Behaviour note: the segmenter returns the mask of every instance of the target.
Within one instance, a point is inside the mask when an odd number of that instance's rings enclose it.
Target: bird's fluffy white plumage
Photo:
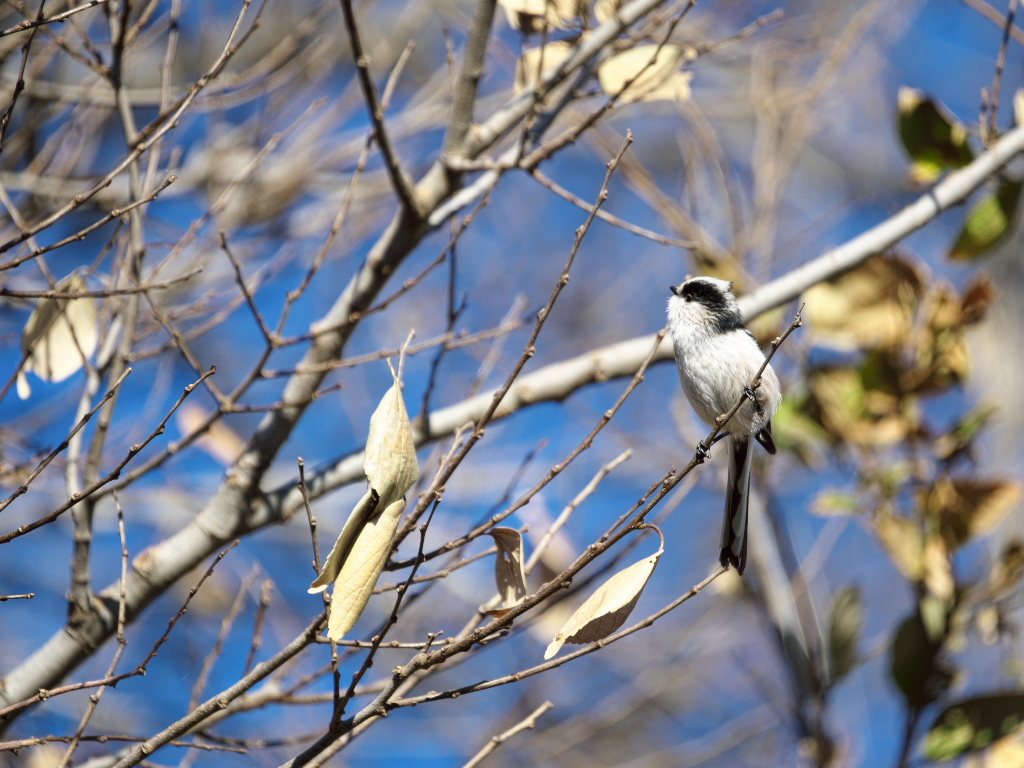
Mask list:
[[[714,278],[697,277],[671,289],[673,294],[668,303],[669,328],[682,387],[695,412],[710,428],[717,418],[731,410],[764,362],[765,357],[756,340],[745,327],[729,282]],[[770,432],[770,420],[781,403],[781,386],[775,373],[769,365],[761,375],[761,384],[754,393],[756,402],[746,401],[722,430],[730,435],[729,478],[721,542],[721,563],[733,565],[742,575],[747,555],[747,517],[750,469],[752,453],[751,435],[774,454],[775,449]]]
[[[697,415],[710,427],[714,426],[716,418],[730,410],[763,364],[765,356],[754,338],[744,326],[729,283],[715,278],[700,277],[691,279],[678,288],[680,294],[671,296],[668,303],[669,326],[682,387]],[[762,382],[756,393],[760,409],[748,400],[724,427],[726,433],[752,435],[764,428],[781,403],[781,385],[770,364],[762,375]],[[722,306],[710,306],[699,297],[688,299],[683,295],[685,289],[699,283],[709,286],[722,298]]]

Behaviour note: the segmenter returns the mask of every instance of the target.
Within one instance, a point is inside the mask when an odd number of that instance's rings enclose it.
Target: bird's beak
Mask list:
[[[674,285],[670,286],[670,291],[671,291],[673,295],[678,295],[678,287],[677,285]]]

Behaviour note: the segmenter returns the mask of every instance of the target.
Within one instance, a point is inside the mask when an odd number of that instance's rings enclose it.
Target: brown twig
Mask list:
[[[0,722],[12,714],[40,701],[44,701],[57,696],[76,691],[99,687],[101,688],[115,685],[122,680],[132,677],[145,674],[147,665],[157,654],[160,648],[168,639],[173,628],[187,609],[188,604],[223,557],[238,544],[237,539],[233,544],[219,554],[204,574],[191,589],[183,605],[170,621],[164,634],[158,639],[145,659],[132,671],[111,676],[98,680],[75,683],[40,691],[33,696],[0,709]],[[119,614],[119,631],[123,634],[123,623]]]
[[[83,4],[53,15],[53,16],[24,21],[0,32],[0,37],[3,37],[43,25],[55,23],[62,23],[72,16],[81,12],[92,8],[107,2],[107,0],[87,0]]]
[[[424,216],[423,203],[419,200],[413,181],[404,167],[393,143],[384,118],[384,108],[378,100],[377,91],[369,70],[370,59],[364,49],[358,27],[355,18],[351,0],[340,0],[346,28],[359,81],[374,129],[375,138],[382,155],[393,188],[401,204],[419,219]]]
[[[96,413],[113,395],[130,373],[132,369],[128,367],[103,398],[87,413],[86,413],[72,429],[62,443],[45,457],[12,495],[0,502],[0,513],[4,510],[16,499],[28,491],[28,487],[51,462],[62,452],[67,449],[72,439],[89,421]]]
[[[994,69],[993,82],[988,102],[988,114],[987,129],[983,131],[986,146],[997,137],[997,120],[1001,87],[1011,31],[1014,27],[1014,18],[1019,0],[1010,0],[1006,14],[1002,37]]]
[[[21,526],[8,534],[0,535],[0,544],[6,543],[52,522],[65,512],[109,483],[118,478],[122,469],[153,440],[164,432],[167,422],[181,404],[199,383],[215,373],[215,366],[201,376],[198,380],[187,386],[182,394],[154,431],[142,442],[132,446],[124,457],[108,475],[98,480],[80,493],[74,495],[66,502],[49,514],[32,522]]]
[[[118,524],[118,532],[121,548],[121,560],[120,591],[118,603],[118,616],[116,637],[117,647],[106,673],[106,678],[110,679],[114,677],[118,663],[127,645],[127,640],[124,634],[124,628],[126,621],[126,600],[125,587],[129,566],[129,554],[126,537],[123,511],[118,498],[114,493],[114,500]],[[97,692],[89,697],[89,705],[61,760],[60,768],[65,768],[70,764],[79,744],[84,738],[83,734],[108,686],[102,685]]]
[[[507,740],[525,730],[533,729],[540,717],[554,706],[550,701],[546,701],[528,716],[518,723],[500,734],[493,736],[484,747],[479,750],[473,757],[464,764],[462,768],[475,768]]]

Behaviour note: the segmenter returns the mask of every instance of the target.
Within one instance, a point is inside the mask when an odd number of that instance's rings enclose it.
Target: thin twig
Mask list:
[[[55,23],[62,23],[72,16],[76,14],[107,2],[107,0],[87,0],[85,3],[49,17],[27,20],[2,31],[0,31],[0,38],[43,25]]]
[[[80,493],[74,495],[66,502],[51,513],[30,523],[21,526],[8,534],[0,535],[0,544],[6,543],[54,521],[62,514],[93,494],[98,490],[119,477],[121,470],[140,452],[153,440],[164,432],[167,423],[172,415],[198,384],[216,372],[215,366],[208,371],[196,381],[185,387],[183,393],[169,411],[154,431],[142,442],[131,446],[124,459],[107,475],[97,481]]]
[[[15,492],[6,499],[0,502],[0,513],[4,510],[17,498],[27,492],[29,486],[38,475],[62,452],[68,447],[72,439],[89,421],[104,404],[110,399],[133,369],[127,368],[100,401],[87,413],[79,421],[72,429],[62,443],[43,459]]]
[[[126,620],[126,599],[125,586],[130,562],[125,530],[123,510],[115,493],[114,500],[118,524],[118,532],[121,548],[121,561],[120,592],[118,604],[118,619],[116,636],[117,648],[105,675],[108,679],[114,677],[118,664],[127,644],[124,632]],[[78,726],[61,761],[59,768],[65,768],[70,765],[75,752],[83,737],[84,732],[108,687],[104,685],[94,694],[89,697],[89,705]]]
[[[216,566],[231,549],[238,545],[239,541],[235,540],[233,544],[219,554],[208,569],[191,589],[183,605],[170,621],[163,635],[158,639],[145,659],[131,671],[111,676],[98,680],[69,684],[51,689],[41,690],[33,696],[0,709],[0,722],[11,714],[38,702],[71,692],[93,688],[102,688],[112,686],[125,679],[145,674],[147,665],[157,654],[160,648],[168,639],[173,628],[186,611],[189,603]],[[119,628],[122,638],[124,625],[119,614]]]
[[[475,768],[506,741],[520,732],[534,728],[539,718],[554,706],[551,702],[547,701],[520,722],[500,734],[496,735],[468,761],[464,764],[462,768]]]
[[[255,616],[249,652],[243,670],[243,674],[247,674],[252,669],[256,656],[262,645],[262,630],[267,613],[273,598],[273,591],[274,583],[270,578],[264,579],[261,584],[260,597]]]
[[[641,621],[608,637],[589,644],[571,653],[556,658],[539,665],[512,674],[464,687],[447,691],[428,693],[417,697],[401,698],[390,701],[386,707],[388,711],[399,708],[413,706],[431,701],[455,698],[463,695],[514,683],[557,667],[582,656],[592,653],[650,626],[662,617],[697,595],[709,584],[724,573],[728,569],[719,565],[710,575],[660,610]]]
[[[384,108],[378,100],[376,87],[369,71],[370,58],[364,49],[355,18],[351,0],[340,0],[346,28],[360,84],[373,126],[377,144],[380,149],[393,188],[401,204],[418,218],[422,218],[424,214],[423,205],[419,199],[413,181],[404,167],[391,139],[384,117]]]
[[[525,574],[529,575],[533,570],[554,538],[567,522],[572,514],[585,499],[592,494],[603,479],[617,467],[632,456],[632,449],[626,449],[617,457],[603,466],[590,481],[562,511],[544,533],[524,567]]]
[[[1001,87],[1011,31],[1014,27],[1014,21],[1018,0],[1010,0],[1004,23],[1003,34],[996,61],[990,97],[988,101],[988,115],[987,130],[982,132],[987,144],[997,136],[997,120]]]

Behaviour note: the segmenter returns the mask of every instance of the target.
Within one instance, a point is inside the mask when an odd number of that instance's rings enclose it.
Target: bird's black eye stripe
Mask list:
[[[726,298],[718,288],[706,282],[699,280],[694,280],[684,285],[681,290],[683,295],[686,300],[695,300],[701,304],[713,310],[724,310],[727,306],[727,302]]]

